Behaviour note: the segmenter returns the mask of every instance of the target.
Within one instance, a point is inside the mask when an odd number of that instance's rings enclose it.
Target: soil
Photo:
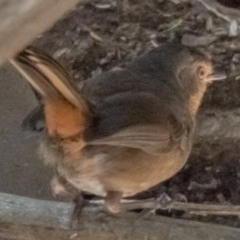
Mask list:
[[[34,44],[46,50],[50,53],[69,69],[76,80],[81,81],[113,67],[125,64],[140,54],[161,44],[176,36],[181,35],[186,44],[207,48],[213,57],[214,66],[224,72],[229,76],[226,81],[213,83],[205,97],[200,111],[233,109],[240,107],[240,81],[238,81],[240,73],[240,37],[229,37],[229,24],[225,21],[210,13],[201,5],[186,0],[182,1],[152,0],[145,1],[129,0],[116,1],[104,0],[85,0],[73,11],[67,15],[47,32],[38,38]],[[213,140],[196,143],[187,165],[184,169],[171,179],[150,190],[138,197],[152,197],[159,196],[162,192],[166,192],[173,198],[180,197],[190,202],[232,204],[240,204],[240,158],[239,139],[227,139],[217,142]],[[237,217],[205,216],[199,217],[176,211],[166,212],[162,211],[158,213],[180,218],[195,219],[240,227],[240,221]]]

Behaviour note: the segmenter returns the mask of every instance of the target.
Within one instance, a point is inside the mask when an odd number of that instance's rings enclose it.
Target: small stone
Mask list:
[[[169,1],[177,5],[182,1],[179,0],[171,0]]]
[[[182,44],[188,46],[192,47],[201,46],[206,46],[210,44],[217,39],[216,38],[214,35],[210,34],[202,36],[198,36],[191,34],[184,34],[182,38]]]

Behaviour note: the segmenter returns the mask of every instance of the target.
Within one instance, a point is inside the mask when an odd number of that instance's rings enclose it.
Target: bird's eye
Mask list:
[[[202,79],[205,77],[205,71],[203,67],[199,67],[197,71],[198,76],[201,80]]]

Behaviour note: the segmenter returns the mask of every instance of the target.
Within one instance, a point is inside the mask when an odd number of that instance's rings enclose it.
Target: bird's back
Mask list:
[[[93,107],[94,116],[90,130],[86,135],[89,140],[105,137],[115,133],[120,130],[130,126],[146,124],[158,124],[163,125],[170,122],[174,125],[169,128],[182,128],[178,125],[187,125],[183,128],[192,128],[194,124],[193,119],[189,114],[187,106],[187,100],[180,90],[176,80],[176,73],[173,68],[168,66],[171,64],[171,59],[168,59],[164,56],[169,56],[169,48],[157,48],[141,56],[137,59],[129,64],[126,68],[109,71],[90,79],[86,80],[81,92],[87,100]],[[179,49],[180,54],[183,49]]]

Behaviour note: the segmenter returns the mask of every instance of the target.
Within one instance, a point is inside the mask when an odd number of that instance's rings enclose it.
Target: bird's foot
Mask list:
[[[163,193],[158,197],[156,199],[156,210],[159,209],[164,209],[162,210],[168,209],[170,204],[171,204],[172,200],[172,199],[168,194],[164,192],[165,193]]]
[[[73,229],[77,229],[79,225],[81,217],[81,213],[83,208],[85,205],[85,201],[82,195],[83,194],[79,194],[74,200],[73,203],[75,204],[71,218],[70,224],[70,228]]]
[[[51,189],[54,197],[58,198],[64,201],[74,201],[75,198],[79,195],[79,191],[70,184],[68,182],[64,177],[58,176],[54,176],[51,181],[50,186],[51,184]]]
[[[160,209],[164,210],[169,209],[170,206],[172,201],[173,201],[171,197],[167,194],[165,192],[161,194],[155,199],[146,199],[143,201],[148,202],[147,208],[143,208],[142,213],[141,211],[141,216],[146,217],[150,216],[151,215],[156,215],[156,211]]]
[[[66,201],[70,201],[74,203],[74,207],[71,218],[70,223],[70,228],[75,229],[78,227],[81,213],[83,207],[85,202],[81,192],[80,192],[70,184],[68,182],[65,178],[58,176],[54,176],[51,181],[51,185],[52,191],[54,196],[59,198],[62,200]]]

